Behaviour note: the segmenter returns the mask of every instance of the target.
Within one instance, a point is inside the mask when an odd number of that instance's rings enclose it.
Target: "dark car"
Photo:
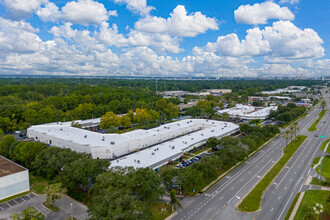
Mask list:
[[[315,137],[318,137],[318,134],[315,134]]]

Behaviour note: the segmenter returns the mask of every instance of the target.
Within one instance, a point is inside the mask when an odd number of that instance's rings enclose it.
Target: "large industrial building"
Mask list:
[[[237,118],[243,120],[252,120],[254,119],[265,120],[269,117],[271,109],[272,110],[277,110],[277,106],[263,107],[256,107],[247,105],[237,104],[235,107],[218,111],[217,114],[222,114],[226,113],[230,115],[228,116],[231,118]]]
[[[30,190],[29,177],[28,169],[25,168],[17,164],[2,156],[0,156],[0,200],[4,199],[17,194],[25,192]]]
[[[30,127],[27,131],[28,136],[36,141],[40,141],[51,145],[65,148],[69,148],[78,152],[83,152],[90,153],[93,158],[106,159],[118,159],[113,161],[111,165],[142,167],[150,167],[155,168],[164,163],[177,158],[185,152],[204,144],[208,138],[213,137],[219,138],[239,131],[239,126],[231,123],[202,119],[187,119],[163,125],[152,129],[146,130],[139,129],[122,134],[103,134],[70,126],[72,122],[44,124]],[[84,122],[79,123],[84,124]]]

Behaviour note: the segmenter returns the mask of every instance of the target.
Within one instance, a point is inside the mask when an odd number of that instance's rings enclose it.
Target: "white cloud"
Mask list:
[[[49,1],[47,0],[4,0],[4,3],[6,7],[6,11],[7,10],[11,12],[13,17],[18,18],[24,18],[30,16],[42,5],[46,4]]]
[[[235,33],[229,34],[225,36],[220,36],[215,43],[208,43],[205,48],[208,51],[215,52],[219,52],[226,56],[259,56],[264,55],[270,52],[271,50],[270,46],[268,41],[263,39],[262,31],[258,28],[255,28],[247,30],[247,34],[244,40],[240,41]]]
[[[272,51],[269,57],[265,58],[271,62],[281,62],[281,60],[293,60],[317,58],[323,57],[324,55],[323,41],[314,30],[309,28],[301,29],[297,27],[289,21],[280,21],[272,23],[274,26],[266,27],[262,32],[264,39],[268,41]]]
[[[127,4],[127,9],[135,13],[139,13],[142,16],[146,16],[150,14],[150,11],[155,9],[155,8],[151,6],[147,6],[147,1],[145,0],[112,0],[117,4]]]
[[[217,22],[215,18],[209,18],[199,12],[197,12],[187,15],[187,12],[184,6],[178,5],[171,14],[169,18],[165,19],[161,17],[152,16],[148,16],[145,18],[141,19],[135,23],[135,29],[139,31],[150,33],[166,33],[172,35],[186,37],[194,37],[199,34],[204,33],[209,29],[214,30],[218,30],[218,26]]]
[[[52,22],[56,22],[61,16],[61,14],[58,7],[54,4],[54,3],[50,2],[46,4],[45,7],[39,7],[39,8],[36,13],[40,18],[42,20],[45,22],[49,22],[48,21]]]
[[[281,0],[280,3],[281,4],[298,4],[299,2],[299,0]]]
[[[122,34],[118,33],[118,29],[116,24],[109,28],[109,23],[103,22],[100,27],[99,32],[96,32],[95,35],[96,39],[107,45],[112,46],[120,47],[139,46],[150,46],[156,49],[160,53],[178,53],[183,51],[180,47],[179,40],[177,37],[172,37],[166,34],[152,34],[141,32],[131,29],[129,33],[127,38]]]
[[[207,43],[203,50],[210,52],[218,53],[227,56],[232,56],[236,57],[249,56],[253,57],[258,56],[265,56],[266,62],[275,63],[284,63],[295,62],[296,60],[321,58],[324,54],[324,48],[322,47],[323,41],[314,30],[307,28],[303,30],[297,27],[289,21],[277,21],[271,26],[266,27],[262,30],[255,28],[247,30],[247,34],[244,40],[239,40],[237,35],[234,33],[218,37],[217,41],[213,43]]]
[[[95,33],[97,39],[106,44],[110,46],[123,47],[130,45],[128,41],[123,34],[118,33],[118,28],[116,24],[112,24],[114,25],[110,28],[109,29],[109,24],[106,22],[102,22],[99,29],[99,32]]]
[[[294,14],[286,7],[281,7],[278,5],[272,2],[264,2],[262,3],[257,3],[251,6],[252,5],[243,5],[238,8],[238,9],[234,11],[234,16],[237,23],[250,24],[256,25],[257,24],[266,24],[269,19],[289,20],[293,20],[294,18]]]
[[[5,56],[10,53],[32,53],[41,49],[42,45],[42,41],[36,33],[38,30],[32,27],[30,24],[23,21],[13,21],[6,19],[0,17],[0,52],[1,50],[0,57]]]
[[[66,5],[62,7],[62,19],[72,23],[86,25],[95,24],[99,24],[103,21],[107,21],[110,15],[117,15],[113,11],[109,12],[106,9],[103,4],[100,3],[92,0],[79,0],[77,1],[72,1],[65,4]]]

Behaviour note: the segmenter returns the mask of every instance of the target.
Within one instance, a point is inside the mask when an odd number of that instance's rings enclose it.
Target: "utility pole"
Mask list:
[[[158,92],[157,89],[157,79],[156,81],[156,96]]]

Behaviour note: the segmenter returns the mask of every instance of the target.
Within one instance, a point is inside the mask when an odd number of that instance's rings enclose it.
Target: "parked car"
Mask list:
[[[315,134],[315,137],[318,137],[318,134]]]

